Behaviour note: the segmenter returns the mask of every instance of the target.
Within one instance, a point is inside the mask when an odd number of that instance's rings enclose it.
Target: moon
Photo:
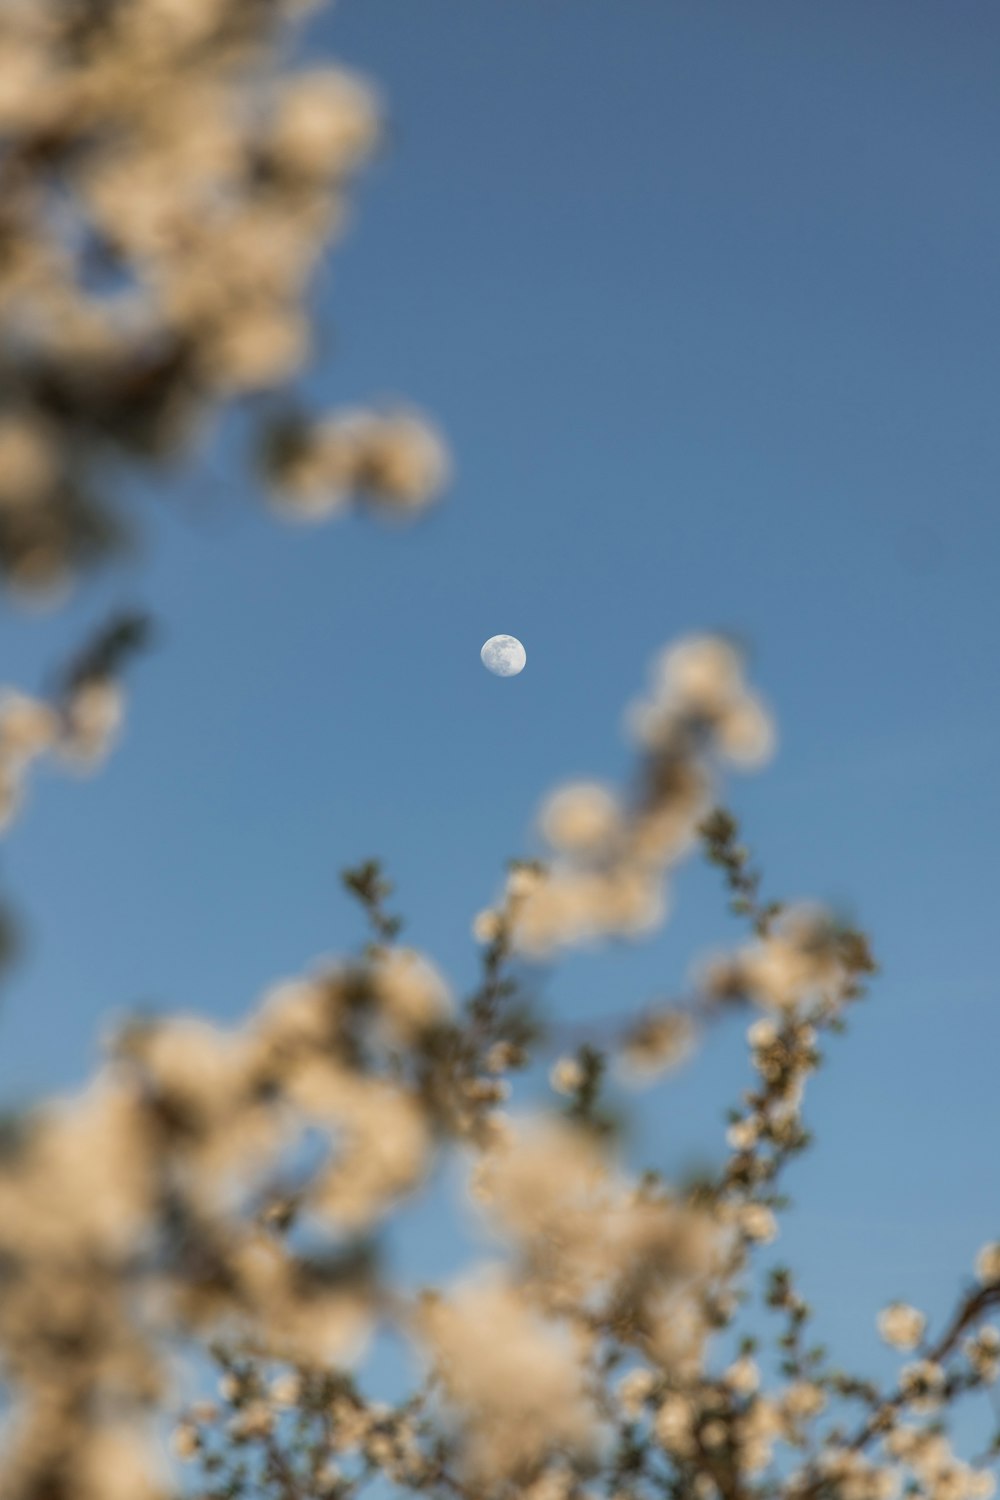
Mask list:
[[[526,652],[520,641],[511,635],[500,634],[492,637],[486,641],[481,650],[481,660],[488,670],[497,676],[508,677],[520,674],[526,663]]]

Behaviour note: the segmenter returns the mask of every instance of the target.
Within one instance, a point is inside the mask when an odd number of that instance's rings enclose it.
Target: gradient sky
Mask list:
[[[780,752],[765,773],[737,779],[729,793],[776,896],[818,896],[848,909],[870,931],[885,972],[813,1090],[807,1115],[820,1143],[788,1179],[796,1204],[782,1241],[848,1357],[880,1370],[873,1311],[895,1294],[942,1314],[981,1242],[1000,1235],[1000,979],[997,972],[1000,518],[998,499],[1000,11],[992,0],[841,0],[824,5],[787,0],[344,0],[312,33],[311,55],[334,53],[379,82],[393,123],[387,148],[358,191],[354,228],[326,274],[315,311],[321,354],[309,386],[324,404],[402,394],[434,413],[455,447],[458,477],[447,505],[412,530],[353,520],[319,529],[281,528],[264,513],[224,444],[208,480],[151,513],[146,555],[51,618],[5,618],[4,675],[28,687],[110,604],[143,602],[161,621],[159,648],[134,667],[128,736],[105,773],[88,783],[41,777],[4,853],[5,884],[27,921],[30,949],[5,996],[0,1084],[8,1101],[79,1082],[93,1060],[101,1018],[141,1001],[237,1019],[268,982],[362,938],[337,871],[377,853],[396,881],[407,932],[461,987],[476,973],[469,920],[495,894],[506,857],[535,850],[532,820],[543,792],[568,775],[623,776],[630,763],[620,721],[657,646],[695,628],[737,632],[781,728]],[[622,1012],[678,988],[692,954],[741,936],[710,873],[693,864],[678,879],[671,925],[652,941],[567,963],[546,985],[552,1011],[567,1022]],[[662,1161],[713,1140],[723,1106],[746,1077],[737,1027],[639,1115],[637,1142]],[[523,676],[500,682],[481,668],[479,645],[497,631],[519,635],[529,655]],[[453,1250],[425,1219],[407,1248],[421,1274]]]

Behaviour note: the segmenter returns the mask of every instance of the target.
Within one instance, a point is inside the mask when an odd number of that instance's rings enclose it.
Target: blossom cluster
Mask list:
[[[499,908],[480,913],[477,933],[488,941],[503,927],[518,952],[542,958],[587,939],[635,935],[655,929],[666,913],[665,877],[669,869],[692,847],[699,823],[712,805],[712,773],[716,764],[745,767],[763,764],[772,749],[774,727],[762,703],[745,682],[740,654],[732,644],[720,637],[694,636],[664,650],[653,666],[650,696],[632,707],[629,726],[643,754],[635,797],[627,801],[599,783],[584,782],[559,788],[543,805],[539,823],[552,857],[541,867],[513,871]]]
[[[195,453],[211,418],[232,401],[285,387],[304,365],[312,342],[310,287],[318,262],[347,226],[349,185],[380,142],[382,109],[372,85],[337,64],[295,68],[287,62],[292,25],[313,6],[306,0],[8,0],[0,10],[0,571],[20,592],[44,596],[62,591],[74,574],[124,544],[129,529],[112,497],[123,461],[152,464]],[[264,421],[258,438],[268,456],[267,473],[287,512],[317,517],[337,509],[350,489],[404,512],[437,496],[448,472],[439,435],[413,412],[372,412],[291,426],[285,417]]]
[[[149,630],[144,616],[121,615],[103,627],[62,673],[58,689],[49,699],[33,696],[11,688],[0,689],[0,832],[4,831],[22,806],[30,774],[46,759],[82,774],[98,769],[114,746],[124,721],[124,697],[121,682],[123,665],[128,656],[144,644]]]
[[[229,1031],[193,1017],[136,1020],[114,1036],[107,1061],[83,1093],[40,1110],[19,1124],[0,1164],[0,1357],[16,1398],[16,1429],[7,1457],[7,1494],[106,1494],[102,1465],[126,1439],[134,1457],[146,1415],[165,1397],[165,1340],[238,1337],[267,1354],[317,1367],[360,1352],[377,1305],[370,1266],[356,1244],[398,1198],[418,1186],[429,1161],[436,1118],[420,1087],[450,1003],[445,984],[429,963],[404,949],[279,984],[243,1027]],[[140,1471],[132,1460],[122,1470],[122,1492],[137,1497],[161,1493],[154,1463]],[[307,1134],[326,1140],[326,1150],[309,1172],[301,1168],[302,1142]],[[293,1220],[312,1236],[313,1250],[294,1246],[287,1232]]]
[[[403,407],[384,410],[342,410],[311,420],[296,416],[274,426],[267,435],[263,464],[272,504],[280,515],[304,522],[317,522],[344,511],[360,496],[383,514],[404,516],[418,512],[441,494],[449,479],[450,459],[442,437],[425,416]]]
[[[348,1500],[381,1475],[398,1489],[489,1500],[651,1500],[664,1489],[697,1500],[795,1499],[891,1500],[908,1484],[937,1500],[988,1500],[988,1464],[956,1458],[942,1423],[959,1396],[993,1383],[1000,1369],[1000,1335],[988,1316],[1000,1302],[1000,1248],[982,1248],[974,1286],[935,1341],[920,1310],[897,1302],[879,1314],[878,1329],[892,1347],[914,1353],[886,1389],[845,1375],[805,1341],[811,1312],[787,1271],[771,1269],[764,1304],[780,1322],[770,1355],[741,1321],[758,1280],[758,1257],[780,1234],[780,1174],[809,1141],[802,1114],[809,1076],[873,967],[864,939],[812,905],[754,906],[750,941],[696,969],[693,1007],[627,1023],[608,1052],[635,1067],[637,1049],[660,1059],[680,1046],[677,1015],[689,1018],[682,1045],[692,1052],[700,1029],[738,1007],[754,1007],[747,1036],[752,1077],[713,1169],[673,1184],[658,1169],[637,1174],[620,1153],[601,1107],[608,1055],[590,1046],[552,1068],[558,1109],[529,1107],[532,1031],[522,1015],[509,904],[483,949],[484,984],[461,1006],[430,959],[397,943],[398,922],[382,906],[389,889],[373,863],[344,877],[367,911],[375,936],[361,954],[276,985],[242,1026],[224,1028],[192,1016],[134,1019],[111,1038],[107,1059],[84,1092],[27,1115],[9,1135],[0,1167],[0,1356],[13,1401],[2,1492],[13,1500],[141,1500],[165,1495],[171,1483],[152,1418],[177,1400],[175,1351],[210,1348],[221,1369],[217,1397],[187,1404],[173,1434],[174,1455],[198,1467],[205,1497]],[[380,1225],[403,1211],[444,1156],[465,1164],[468,1196],[495,1248],[444,1285],[405,1290],[380,1270],[373,1252]],[[411,1346],[424,1371],[396,1405],[367,1396],[359,1379],[374,1330],[388,1327]],[[653,803],[616,825],[628,848]],[[686,723],[688,767],[702,754],[702,728]],[[853,1432],[836,1413],[850,1400],[863,1403]],[[535,866],[514,867],[533,890]],[[88,659],[107,664],[106,641]]]

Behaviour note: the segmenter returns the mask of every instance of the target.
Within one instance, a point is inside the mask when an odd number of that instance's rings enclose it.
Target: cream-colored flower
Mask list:
[[[386,1023],[395,1038],[405,1041],[411,1040],[429,1027],[443,1020],[450,1012],[451,1000],[448,988],[440,974],[426,957],[410,949],[393,947],[380,956],[372,965],[372,983]]]
[[[61,757],[79,770],[91,770],[98,766],[108,754],[119,735],[124,717],[124,702],[122,692],[118,684],[107,678],[94,678],[83,683],[73,691],[65,708],[65,726],[56,748]]]
[[[753,1048],[757,1050],[764,1050],[774,1045],[780,1035],[778,1029],[773,1021],[765,1017],[761,1017],[750,1025],[747,1032],[747,1038]]]
[[[597,1434],[597,1418],[584,1389],[583,1375],[572,1347],[558,1326],[535,1315],[514,1286],[493,1272],[459,1286],[447,1297],[426,1302],[420,1313],[419,1336],[431,1352],[451,1402],[463,1420],[468,1468],[482,1482],[495,1482],[541,1460],[550,1450],[592,1451]]]
[[[279,1407],[294,1407],[301,1398],[303,1387],[301,1377],[297,1372],[289,1371],[281,1374],[270,1383],[269,1393],[272,1401]]]
[[[546,1468],[539,1477],[534,1480],[524,1489],[520,1491],[520,1500],[568,1500],[571,1495],[575,1493],[574,1476],[571,1468],[562,1463],[557,1463]]]
[[[497,1074],[505,1072],[517,1065],[521,1055],[518,1048],[508,1041],[500,1041],[492,1045],[487,1052],[484,1061],[484,1065],[487,1072]]]
[[[749,1239],[763,1243],[771,1243],[778,1235],[778,1223],[772,1210],[765,1205],[754,1202],[743,1206],[738,1215],[738,1222],[743,1232]]]
[[[270,1406],[263,1400],[247,1402],[230,1421],[229,1430],[233,1437],[241,1439],[254,1439],[267,1437],[274,1429],[275,1415]]]
[[[915,1411],[931,1411],[939,1404],[946,1381],[946,1373],[940,1364],[924,1358],[904,1366],[900,1373],[900,1389]]]
[[[976,1261],[976,1273],[980,1281],[984,1284],[990,1284],[1000,1281],[1000,1241],[986,1244],[979,1252]]]
[[[760,1382],[760,1373],[756,1363],[750,1356],[743,1356],[730,1365],[723,1374],[724,1383],[738,1395],[749,1395],[758,1389]]]
[[[355,170],[373,150],[378,140],[380,111],[371,85],[340,68],[325,68],[301,73],[289,79],[283,88],[268,132],[268,146],[283,168],[305,174],[334,178]]]
[[[354,444],[345,437],[336,421],[326,420],[298,426],[290,433],[286,433],[267,455],[266,475],[270,504],[284,517],[309,523],[320,522],[345,511],[350,504],[356,476],[356,453]]]
[[[549,1077],[552,1088],[560,1094],[571,1095],[579,1089],[584,1079],[583,1069],[578,1059],[571,1057],[562,1057],[556,1061],[550,1072]]]
[[[416,412],[398,410],[381,413],[366,412],[342,413],[336,419],[343,438],[352,445],[355,484],[386,509],[402,514],[416,513],[440,497],[450,480],[451,461],[447,446],[442,436],[426,417]]]
[[[817,997],[837,1003],[845,981],[845,975],[828,916],[821,908],[803,904],[785,909],[768,934],[741,953],[741,964],[748,988],[760,1004],[788,1014]]]
[[[553,847],[573,855],[587,856],[606,850],[622,831],[623,815],[615,797],[608,789],[597,783],[586,782],[564,786],[550,796],[543,807],[540,819],[543,834]]]
[[[20,768],[51,748],[59,732],[58,717],[48,704],[12,690],[4,690],[0,695],[0,757],[8,764]]]
[[[666,1072],[682,1064],[693,1053],[696,1037],[694,1024],[687,1012],[671,1007],[667,1007],[648,1014],[626,1037],[618,1057],[618,1070],[624,1081],[631,1086],[647,1085]]]
[[[327,1169],[316,1179],[309,1193],[310,1206],[316,1213],[348,1228],[361,1229],[386,1214],[398,1198],[418,1185],[427,1166],[430,1152],[429,1124],[417,1099],[403,1088],[385,1080],[327,1070],[320,1066],[310,1075],[302,1073],[292,1082],[291,1091],[307,1112],[337,1128],[343,1139],[342,1149]]]
[[[632,1370],[622,1378],[617,1387],[617,1395],[624,1414],[631,1420],[638,1420],[657,1385],[656,1377],[650,1370],[640,1368]]]
[[[740,698],[723,713],[717,731],[721,751],[733,764],[741,767],[754,768],[767,764],[774,752],[776,737],[773,721],[768,713],[756,699],[747,695]]]
[[[487,908],[480,911],[474,919],[472,929],[475,940],[482,944],[490,944],[496,941],[502,931],[502,920],[500,915],[495,909]]]
[[[886,1343],[898,1349],[913,1349],[921,1342],[926,1325],[926,1318],[921,1312],[909,1305],[896,1301],[884,1308],[878,1317],[878,1329],[881,1336]]]
[[[665,1450],[679,1457],[687,1457],[694,1449],[694,1414],[690,1401],[679,1393],[671,1393],[661,1403],[654,1422],[654,1430],[657,1440]]]
[[[726,1140],[732,1149],[743,1152],[751,1150],[759,1139],[760,1129],[759,1121],[753,1117],[737,1121],[730,1125],[726,1133]]]
[[[1000,1376],[1000,1332],[992,1324],[980,1328],[972,1338],[966,1341],[965,1350],[970,1362],[982,1380],[993,1384]]]
[[[189,1423],[184,1422],[178,1425],[171,1434],[171,1447],[176,1456],[183,1460],[188,1461],[196,1457],[201,1447],[199,1435],[196,1428]]]
[[[52,442],[52,435],[34,415],[7,414],[0,418],[0,511],[14,511],[36,505],[54,483],[58,473]]]
[[[742,684],[741,659],[735,648],[725,640],[715,637],[690,637],[668,648],[660,658],[658,669],[665,684],[679,697],[686,707],[702,711],[715,712],[722,710],[739,694]]]
[[[814,1417],[826,1409],[827,1397],[822,1387],[811,1381],[801,1380],[786,1387],[780,1398],[781,1407],[792,1421]]]

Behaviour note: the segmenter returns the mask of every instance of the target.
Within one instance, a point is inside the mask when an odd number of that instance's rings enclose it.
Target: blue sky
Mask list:
[[[87,784],[44,778],[4,853],[5,882],[29,924],[30,951],[5,996],[0,1088],[18,1101],[84,1077],[102,1018],[142,1001],[236,1019],[269,981],[361,938],[337,878],[341,867],[378,853],[396,881],[410,941],[429,950],[459,987],[475,973],[469,920],[493,896],[507,856],[533,851],[532,817],[545,790],[568,775],[623,776],[630,764],[620,722],[657,646],[691,629],[727,628],[746,641],[755,679],[778,715],[782,743],[773,765],[730,791],[776,895],[821,897],[847,907],[870,930],[885,973],[814,1090],[809,1116],[821,1143],[789,1182],[798,1205],[783,1239],[849,1355],[877,1369],[872,1311],[896,1293],[942,1313],[980,1243],[1000,1234],[996,1088],[1000,1017],[996,954],[1000,459],[1000,307],[997,294],[1000,13],[992,3],[637,0],[344,0],[311,31],[310,55],[335,54],[376,79],[391,111],[390,142],[358,193],[354,229],[325,274],[315,310],[321,354],[308,384],[324,404],[402,394],[434,413],[454,444],[458,475],[448,504],[410,531],[353,520],[318,530],[283,529],[268,518],[225,444],[197,492],[150,510],[146,553],[50,619],[5,618],[4,675],[27,686],[111,604],[141,601],[161,620],[159,649],[135,667],[128,737],[105,774]],[[553,1013],[571,1021],[627,1010],[678,987],[691,955],[739,934],[706,870],[681,874],[671,925],[652,942],[567,964],[547,985]],[[734,1033],[641,1114],[637,1138],[655,1158],[708,1139],[744,1067]],[[529,652],[523,676],[502,682],[483,672],[478,649],[495,632],[518,634]],[[429,1266],[449,1249],[430,1223],[414,1231],[414,1262]]]

